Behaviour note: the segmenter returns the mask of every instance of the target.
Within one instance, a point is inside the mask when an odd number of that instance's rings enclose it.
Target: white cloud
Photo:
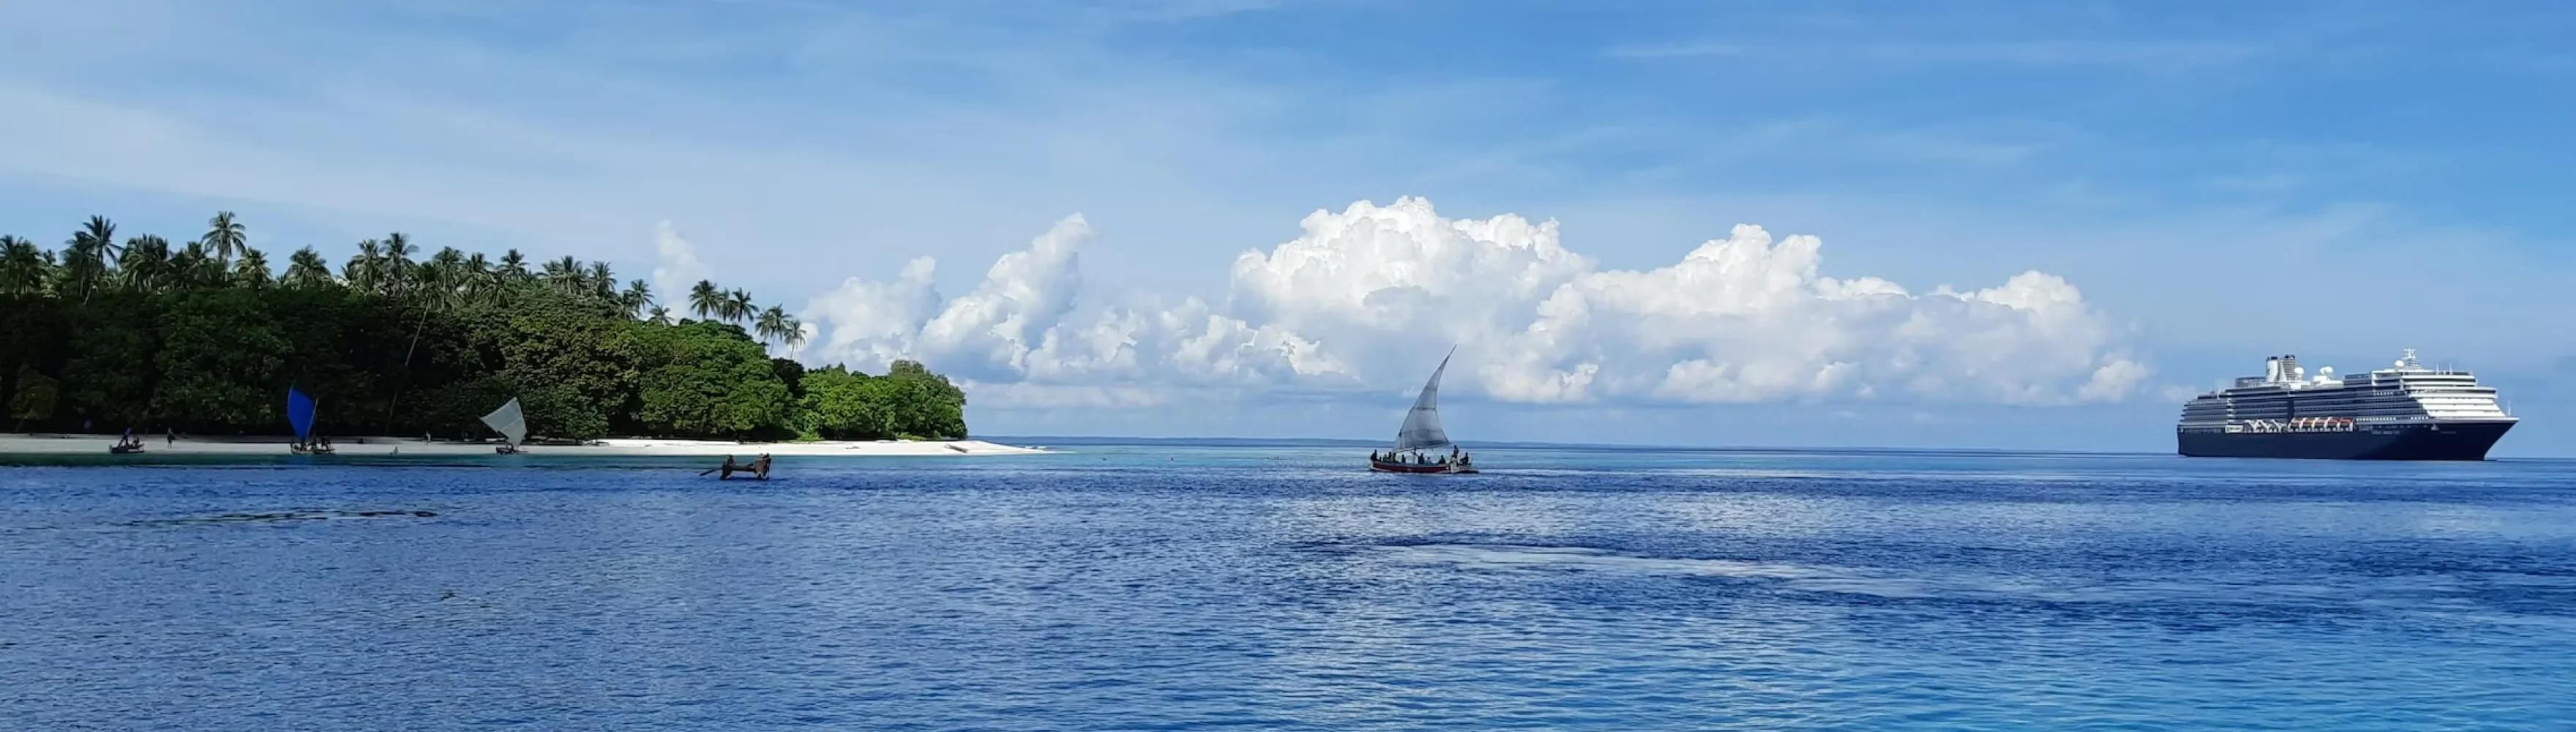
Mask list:
[[[686,312],[686,298],[690,288],[698,281],[709,277],[709,272],[697,256],[694,246],[679,235],[672,222],[665,220],[655,226],[656,246],[656,265],[652,273],[655,295],[658,301],[675,313]]]
[[[1021,251],[1000,257],[971,294],[946,301],[929,285],[930,260],[915,260],[895,282],[850,281],[809,303],[804,318],[826,334],[808,356],[872,369],[895,357],[919,358],[1019,404],[1156,404],[1152,390],[1190,388],[1401,391],[1411,389],[1443,351],[1459,347],[1449,391],[1518,402],[1733,402],[1894,398],[2031,404],[2123,400],[2154,372],[2125,351],[2106,322],[2064,278],[2024,271],[1997,286],[1963,293],[1944,286],[1919,294],[1885,278],[1824,276],[1821,240],[1808,235],[1779,239],[1751,224],[1699,245],[1673,264],[1646,270],[1606,270],[1561,244],[1558,225],[1507,214],[1486,219],[1443,219],[1426,200],[1406,197],[1384,207],[1365,202],[1305,217],[1298,238],[1236,258],[1225,304],[1136,298],[1093,303],[1081,289],[1078,252],[1095,234],[1080,215],[1064,219]]]
[[[1077,249],[1094,234],[1080,213],[1061,220],[1032,242],[1027,250],[1002,255],[992,266],[976,291],[949,302],[919,331],[922,348],[949,356],[944,365],[974,377],[1028,371],[1030,352],[1052,343],[1059,322],[1072,308],[1080,282]]]
[[[879,369],[894,359],[912,357],[913,345],[922,326],[937,312],[940,302],[931,282],[936,262],[928,256],[909,261],[893,282],[869,282],[852,276],[834,289],[810,300],[799,317],[805,325],[829,336],[809,339],[809,359],[846,362],[857,367]]]
[[[2096,370],[2077,393],[2079,399],[2087,401],[2112,401],[2121,399],[2138,390],[2140,383],[2153,374],[2152,368],[2131,360],[2121,358],[2106,363]]]

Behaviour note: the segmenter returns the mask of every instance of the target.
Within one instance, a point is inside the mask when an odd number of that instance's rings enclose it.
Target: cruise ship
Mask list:
[[[2198,396],[2185,404],[2177,430],[2178,453],[2187,456],[2410,460],[2483,460],[2491,447],[2519,420],[2500,407],[2495,388],[2480,385],[2470,372],[2423,367],[2411,348],[2390,367],[2336,378],[2331,368],[2320,368],[2313,379],[2303,372],[2294,355],[2268,358],[2265,376],[2238,378],[2232,387]]]

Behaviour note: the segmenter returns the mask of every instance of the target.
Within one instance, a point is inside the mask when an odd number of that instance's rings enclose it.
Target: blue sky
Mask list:
[[[636,278],[668,264],[664,222],[709,277],[869,335],[814,360],[904,350],[978,379],[970,421],[979,432],[1372,436],[1388,430],[1433,353],[1297,302],[1368,294],[1314,289],[1331,272],[1280,273],[1266,292],[1242,255],[1278,268],[1312,213],[1428,198],[1442,226],[1509,214],[1554,230],[1587,264],[1558,273],[1659,271],[1738,224],[1821,239],[1822,277],[1886,279],[1919,300],[1945,285],[1970,294],[2035,269],[2081,291],[2078,325],[2033,319],[1989,334],[2007,349],[2081,349],[2081,362],[2011,371],[2012,390],[1970,384],[1999,370],[1957,359],[1900,373],[1851,313],[1812,303],[1671,321],[1534,355],[1526,341],[1443,331],[1443,308],[1491,306],[1498,329],[1523,326],[1540,305],[1427,286],[1400,331],[1455,342],[1482,364],[1532,359],[1525,374],[1573,374],[1578,366],[1714,364],[1740,395],[1712,404],[1646,385],[1540,400],[1499,372],[1452,374],[1457,437],[1719,444],[1867,444],[2166,450],[2176,393],[2255,369],[2273,351],[2355,370],[2404,348],[2481,371],[2528,420],[2499,454],[2566,454],[2576,426],[2576,344],[2553,321],[2576,308],[2565,120],[2576,117],[2576,10],[2548,3],[2078,3],[952,2],[274,2],[250,7],[111,1],[0,3],[0,230],[53,242],[93,212],[133,230],[187,235],[214,209],[237,210],[273,255],[310,243],[339,258],[356,240],[401,229],[423,243],[609,260]],[[1181,359],[1191,299],[1239,330],[1243,350],[1312,342],[1314,362]],[[1859,362],[1859,378],[1763,390],[1720,351],[1804,348],[1820,363]],[[885,285],[924,307],[904,323],[830,316],[822,299]],[[1143,365],[1088,353],[1044,364],[1042,337],[1125,336]],[[1479,239],[1382,267],[1490,261],[1512,241]],[[2098,367],[2123,360],[2146,368],[2117,395],[2078,396]],[[1608,277],[1592,308],[1606,308],[1636,281],[1709,288],[1684,273],[1661,279]],[[980,337],[935,335],[939,315],[980,303],[1011,306],[949,317]],[[1921,301],[1894,315],[1949,312],[1949,301]],[[938,262],[904,291],[907,261]],[[1050,257],[1050,231],[1079,246]],[[986,271],[1016,251],[1021,269]]]

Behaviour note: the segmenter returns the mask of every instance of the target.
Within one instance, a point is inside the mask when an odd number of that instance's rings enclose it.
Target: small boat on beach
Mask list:
[[[1393,449],[1370,454],[1371,471],[1416,474],[1476,474],[1471,457],[1462,452],[1446,435],[1437,411],[1437,391],[1446,366],[1454,352],[1454,347],[1450,356],[1445,356],[1417,397],[1400,428]],[[1437,449],[1449,448],[1448,454],[1438,454]]]
[[[526,423],[519,401],[514,397],[493,412],[482,417],[482,421],[505,438],[504,444],[496,448],[495,452],[499,454],[517,454],[522,452],[520,446],[524,441],[526,434]]]
[[[139,454],[145,452],[143,444],[134,438],[130,427],[122,434],[117,442],[111,446],[110,451],[113,455]]]
[[[287,416],[297,438],[290,446],[291,454],[330,454],[334,449],[325,441],[316,441],[312,435],[316,409],[316,401],[296,388],[290,387],[286,401]]]

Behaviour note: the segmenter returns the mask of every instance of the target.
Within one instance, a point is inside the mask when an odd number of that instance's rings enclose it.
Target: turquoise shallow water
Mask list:
[[[1057,455],[974,459],[782,460],[777,481],[716,483],[682,460],[199,463],[168,466],[34,465],[0,469],[0,724],[25,729],[1106,729],[1236,727],[1311,729],[2568,729],[2576,718],[2576,462],[2427,465],[1972,453],[1499,449],[1478,451],[1481,477],[1389,477],[1355,470],[1365,448],[1083,444]]]

